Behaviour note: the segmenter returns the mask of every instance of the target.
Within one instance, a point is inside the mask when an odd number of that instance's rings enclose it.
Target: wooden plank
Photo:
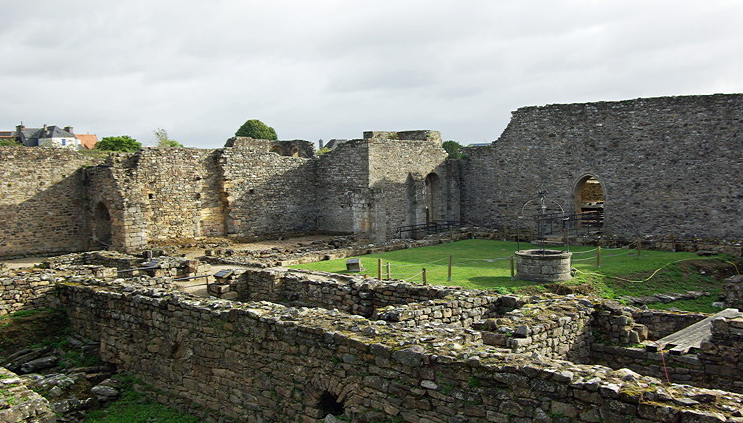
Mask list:
[[[711,337],[711,328],[713,320],[719,318],[733,318],[743,316],[743,313],[733,308],[728,308],[672,334],[661,339],[648,346],[648,351],[656,351],[663,349],[667,346],[672,346],[671,354],[684,354],[693,348],[699,349],[702,342],[709,340]]]

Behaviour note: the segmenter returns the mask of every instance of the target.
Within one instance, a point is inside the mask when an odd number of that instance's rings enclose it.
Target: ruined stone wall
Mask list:
[[[371,217],[373,224],[371,228],[375,241],[380,242],[395,236],[397,228],[401,226],[426,223],[426,217],[430,220],[458,220],[458,216],[448,216],[454,211],[447,207],[446,199],[450,197],[449,190],[453,188],[448,182],[453,176],[447,174],[448,168],[445,163],[447,154],[441,146],[440,134],[435,131],[409,131],[407,132],[366,132],[364,136],[369,145],[369,181],[373,198]]]
[[[245,237],[269,234],[299,233],[317,230],[315,161],[305,158],[280,156],[273,153],[257,153],[238,148],[226,148],[219,161],[224,181],[223,186],[225,198],[226,225],[227,233]]]
[[[406,330],[333,311],[289,308],[269,303],[239,303],[197,300],[179,293],[141,289],[62,285],[59,296],[69,313],[74,329],[83,335],[99,342],[102,358],[163,391],[159,398],[198,414],[219,413],[239,421],[312,421],[331,413],[353,417],[354,421],[383,421],[388,418],[409,421],[473,421],[480,420],[499,421],[548,420],[559,417],[581,422],[612,421],[641,418],[647,421],[697,420],[720,421],[733,417],[743,404],[741,395],[674,385],[663,386],[659,380],[627,372],[546,359],[536,363],[518,355],[503,355],[481,343],[476,333],[466,330],[412,329]],[[701,409],[696,399],[711,399]]]
[[[0,223],[0,256],[17,256],[40,253],[81,251],[88,248],[90,236],[85,219],[83,178],[81,168],[102,161],[96,158],[66,149],[45,149],[25,147],[0,147]]]
[[[463,295],[461,290],[445,287],[413,284],[405,282],[386,282],[371,278],[367,279],[357,276],[341,276],[322,272],[288,271],[277,269],[247,269],[230,282],[230,292],[237,292],[237,299],[244,301],[268,301],[295,306],[320,307],[339,310],[368,317],[372,315],[376,309],[393,305],[414,303],[456,295]]]
[[[591,359],[593,363],[604,365],[617,369],[628,368],[639,373],[669,380],[673,383],[679,383],[743,393],[743,372],[740,368],[740,358],[743,353],[743,319],[721,319],[713,320],[711,329],[712,335],[710,339],[702,342],[700,350],[683,354],[649,351],[642,347],[631,347],[599,343],[592,344]]]
[[[368,231],[370,226],[369,217],[369,163],[368,159],[369,149],[366,140],[353,140],[340,145],[331,151],[318,156],[317,173],[318,190],[317,195],[317,224],[318,230],[336,233],[360,233]]]
[[[54,301],[51,297],[50,293],[54,288],[55,277],[53,273],[37,270],[29,272],[24,272],[20,275],[9,273],[0,276],[0,316],[10,314],[23,309],[35,309],[49,307]]]
[[[743,94],[725,95],[668,97],[621,101],[519,108],[501,136],[492,146],[468,148],[462,174],[462,213],[464,220],[482,225],[497,224],[516,227],[516,217],[522,205],[542,188],[547,189],[549,197],[561,203],[568,209],[574,209],[574,190],[585,176],[592,175],[600,181],[605,191],[605,227],[614,234],[632,238],[642,235],[730,239],[743,239],[743,204],[739,197],[739,182],[743,176]]]
[[[703,313],[698,313],[678,311],[673,312],[660,310],[643,310],[635,309],[632,313],[632,318],[635,323],[640,324],[646,327],[648,331],[647,339],[657,340],[676,332],[702,320],[709,316]]]

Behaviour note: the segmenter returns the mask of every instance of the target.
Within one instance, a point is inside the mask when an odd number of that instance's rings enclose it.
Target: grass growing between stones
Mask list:
[[[121,397],[115,402],[103,409],[90,412],[84,422],[90,423],[148,422],[169,423],[196,423],[202,420],[194,416],[177,411],[171,408],[148,399],[146,395],[138,391],[147,387],[135,378],[123,375],[115,375],[120,383]],[[137,384],[137,390],[134,389]]]
[[[518,247],[522,249],[540,248],[532,244],[486,240],[466,240],[453,243],[360,256],[366,275],[377,277],[378,258],[390,263],[390,277],[416,282],[422,282],[421,268],[426,268],[427,282],[436,285],[449,285],[502,292],[528,293],[537,291],[593,293],[606,298],[617,298],[623,296],[640,296],[659,293],[680,293],[692,290],[708,291],[712,295],[693,300],[677,301],[665,304],[652,304],[658,308],[674,307],[691,311],[714,312],[718,310],[710,304],[717,300],[721,287],[721,279],[735,271],[733,266],[726,262],[730,257],[720,256],[702,258],[693,253],[643,250],[639,259],[635,249],[602,249],[601,266],[597,266],[597,252],[595,247],[570,247],[574,254],[572,266],[579,271],[573,280],[559,284],[546,284],[510,278],[510,258]],[[290,267],[346,274],[346,258],[298,265]],[[452,280],[448,283],[447,278],[449,256],[452,256]],[[386,264],[383,268],[383,277],[386,278]]]

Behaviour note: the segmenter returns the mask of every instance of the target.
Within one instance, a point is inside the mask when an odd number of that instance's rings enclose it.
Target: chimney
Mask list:
[[[65,125],[64,130],[72,134],[74,134],[73,129],[73,127],[71,126],[66,126]]]
[[[322,139],[320,139],[319,142],[319,147],[321,150],[324,146],[324,143]]]

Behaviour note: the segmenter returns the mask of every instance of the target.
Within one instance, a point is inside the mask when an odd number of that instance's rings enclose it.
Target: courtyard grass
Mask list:
[[[390,263],[391,277],[416,282],[422,282],[421,268],[426,268],[427,283],[438,285],[448,285],[501,292],[533,292],[547,289],[559,292],[562,287],[566,292],[576,290],[583,292],[587,290],[606,298],[613,298],[695,290],[710,292],[710,296],[694,300],[678,301],[666,304],[652,304],[657,308],[676,307],[691,311],[713,312],[719,310],[710,304],[717,300],[722,284],[706,269],[710,266],[720,265],[732,268],[726,261],[730,257],[722,256],[703,258],[693,253],[643,250],[639,259],[635,249],[602,249],[601,267],[597,267],[596,247],[569,247],[574,254],[572,266],[579,271],[573,280],[560,284],[548,284],[512,279],[510,275],[510,258],[517,249],[541,248],[533,244],[486,240],[466,240],[457,242],[355,257],[360,258],[366,274],[377,277],[377,260],[382,259],[384,264],[382,276],[386,277],[386,263]],[[298,265],[290,267],[346,274],[346,258]],[[452,280],[448,283],[447,278],[449,256],[452,256]]]

